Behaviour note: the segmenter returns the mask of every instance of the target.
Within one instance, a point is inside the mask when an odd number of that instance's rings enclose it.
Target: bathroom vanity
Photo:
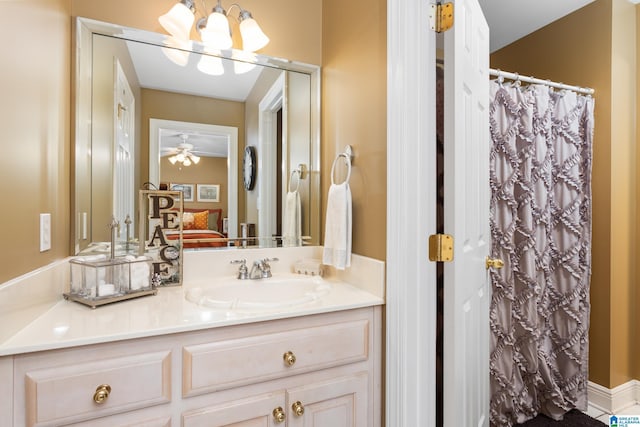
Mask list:
[[[188,290],[218,280],[209,273],[218,270],[228,277],[235,267],[229,263],[238,252],[229,251],[220,253],[200,252],[185,254],[185,286],[161,289],[157,295],[92,309],[76,303],[60,300],[0,344],[0,374],[4,380],[0,386],[0,424],[19,426],[125,426],[133,425],[156,426],[375,426],[381,424],[381,314],[384,292],[384,266],[382,262],[354,256],[352,268],[346,272],[330,271],[321,281],[332,289],[313,301],[298,305],[247,310],[220,309],[188,301]],[[304,250],[313,255],[314,248],[293,248],[278,251],[279,262],[273,264],[273,279],[289,274],[292,261]],[[274,250],[248,250],[241,253],[249,259],[259,258]]]

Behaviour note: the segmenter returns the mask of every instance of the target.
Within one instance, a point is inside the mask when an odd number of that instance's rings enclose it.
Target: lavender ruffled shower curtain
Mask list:
[[[491,390],[491,423],[495,426],[508,426],[525,421],[541,412],[557,420],[571,408],[586,409],[588,372],[589,285],[591,264],[591,171],[594,99],[568,91],[557,91],[541,85],[520,86],[492,81],[491,88],[490,122],[493,144],[490,161],[492,257],[504,259],[504,269],[491,271],[493,293],[490,310],[491,342],[490,372]]]

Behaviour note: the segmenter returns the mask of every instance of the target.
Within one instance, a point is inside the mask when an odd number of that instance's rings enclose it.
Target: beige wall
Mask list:
[[[640,251],[636,246],[635,257],[635,263],[636,269],[635,273],[634,290],[635,294],[633,300],[635,308],[640,306],[640,293],[637,289],[640,276]],[[638,58],[640,58],[640,28],[638,28],[638,22],[640,22],[640,7],[636,7],[636,35],[635,39],[636,43],[636,70],[638,67]],[[640,210],[640,174],[636,170],[636,218]],[[640,132],[636,129],[636,157],[635,155],[636,164],[640,166],[640,150],[637,149],[640,136]],[[635,337],[631,342],[635,344],[631,351],[636,355],[640,354],[640,341]],[[635,106],[636,120],[636,124],[640,123],[640,109],[637,101]],[[640,378],[640,362],[635,365],[634,378]],[[636,77],[636,100],[640,100],[640,85]],[[640,328],[640,316],[636,314],[634,322],[636,328]],[[640,227],[636,227],[636,241],[640,241]]]
[[[168,161],[168,157],[161,158],[160,175],[160,181],[168,183],[190,184],[194,184],[194,202],[184,202],[184,208],[222,209],[222,217],[226,217],[228,212],[228,193],[227,158],[211,157],[201,157],[197,165],[193,164],[188,167],[182,166],[180,163],[172,164]],[[220,202],[198,202],[197,197],[197,184],[211,184],[220,186],[218,196]]]
[[[24,0],[19,2],[0,2],[0,32],[6,40],[20,39],[21,43],[4,43],[1,49],[5,59],[1,77],[7,83],[3,90],[3,138],[16,144],[3,143],[3,156],[0,162],[0,175],[4,182],[13,184],[5,188],[5,198],[12,201],[11,208],[2,210],[3,223],[11,225],[6,232],[0,255],[4,269],[0,269],[0,283],[70,254],[70,223],[71,93],[71,17],[80,16],[153,31],[161,31],[156,18],[171,7],[173,0],[134,2],[126,0]],[[323,66],[322,153],[322,190],[324,207],[329,181],[328,173],[335,155],[348,143],[354,146],[356,156],[351,182],[354,204],[354,253],[385,259],[386,176],[386,3],[381,1],[373,3],[306,0],[275,0],[268,2],[245,0],[242,6],[251,11],[272,41],[260,53]],[[38,217],[40,212],[52,212],[52,251],[39,254]],[[8,160],[21,155],[20,163]]]
[[[141,141],[149,141],[149,119],[153,118],[158,119],[200,123],[234,127],[238,128],[238,144],[239,150],[243,150],[245,135],[245,124],[244,103],[234,101],[222,100],[196,96],[179,94],[151,89],[142,89],[142,108]],[[141,167],[142,180],[147,181],[149,174],[149,154],[148,145],[142,143],[141,156],[142,160]],[[243,187],[239,187],[238,196],[238,222],[242,222],[244,218],[244,209],[245,201]],[[225,192],[225,213],[226,211],[226,190]]]
[[[346,145],[351,145],[355,151],[350,184],[353,201],[353,252],[382,260],[386,259],[386,70],[386,2],[381,0],[371,1],[356,0],[352,1],[324,0],[323,5],[323,32],[322,49],[323,63],[322,98],[322,157],[323,219],[326,206],[326,195],[331,182],[330,172],[332,163],[337,154],[343,151]]]
[[[492,67],[567,83],[595,88],[595,122],[592,189],[593,197],[593,227],[590,340],[590,380],[607,387],[614,387],[636,377],[639,368],[633,358],[636,328],[636,321],[632,304],[635,300],[636,264],[636,188],[635,86],[636,77],[635,16],[634,6],[623,0],[598,0],[584,8],[493,54],[490,61]]]
[[[2,90],[0,108],[2,151],[0,158],[0,181],[2,185],[2,207],[0,211],[0,221],[3,225],[0,249],[0,283],[66,256],[69,250],[70,174],[70,103],[71,25],[69,0],[24,0],[18,1],[0,2],[0,36],[4,42],[0,44]],[[52,249],[43,253],[39,252],[39,213],[51,213],[52,227]]]

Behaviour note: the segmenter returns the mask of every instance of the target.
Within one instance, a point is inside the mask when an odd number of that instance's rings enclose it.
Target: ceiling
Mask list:
[[[243,75],[237,75],[232,72],[227,72],[222,76],[208,76],[195,69],[199,55],[190,55],[188,62],[180,71],[190,73],[188,78],[174,79],[170,72],[176,68],[156,47],[138,43],[128,43],[139,79],[144,87],[161,88],[165,90],[209,96],[240,101],[244,101],[261,71],[260,66]],[[590,3],[595,0],[479,0],[490,29],[490,48],[491,52],[499,49]],[[205,156],[226,157],[226,138],[215,135],[208,135],[192,131],[188,142],[193,144],[195,154]],[[181,132],[165,129],[161,135],[161,155],[168,155],[171,149],[181,142]],[[229,67],[230,61],[224,60],[225,69]],[[230,76],[234,76],[234,80],[224,80]]]
[[[595,0],[478,0],[484,13],[490,29],[490,50],[493,52],[517,40],[590,3]]]

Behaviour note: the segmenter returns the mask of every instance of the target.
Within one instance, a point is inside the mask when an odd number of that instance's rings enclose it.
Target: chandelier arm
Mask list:
[[[243,11],[245,11],[238,3],[234,3],[230,5],[227,11],[227,15],[229,16],[231,9],[234,7],[238,8],[240,12],[239,13],[238,19],[232,16],[237,22],[239,22],[239,18]]]

